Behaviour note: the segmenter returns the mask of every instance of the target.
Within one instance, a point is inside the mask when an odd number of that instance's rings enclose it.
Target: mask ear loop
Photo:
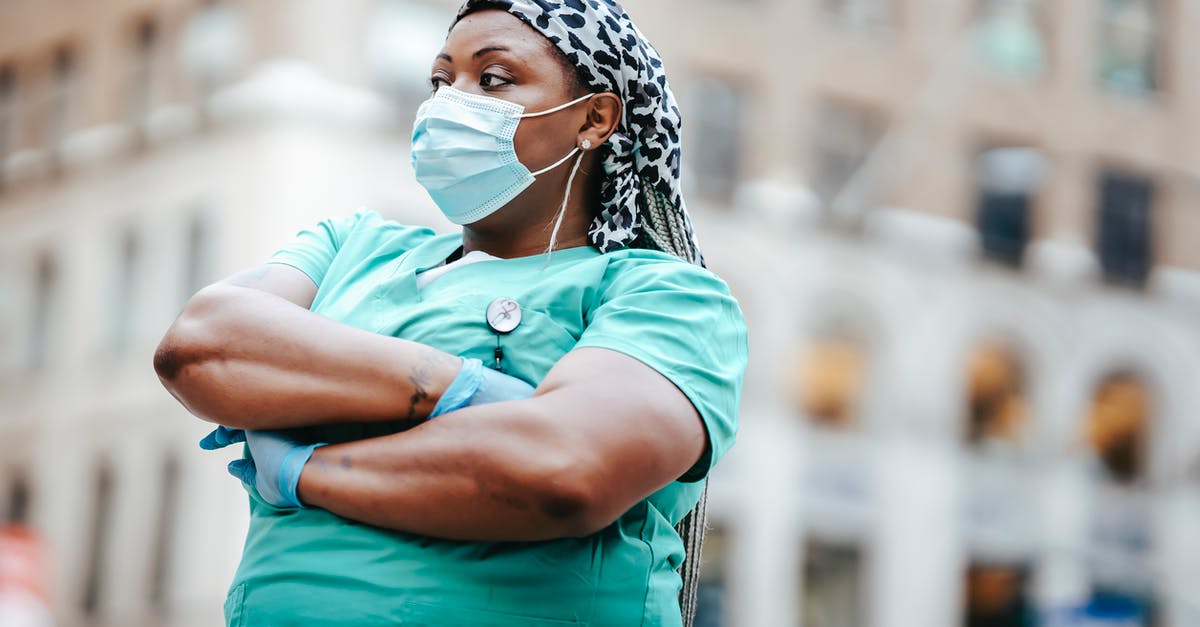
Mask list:
[[[577,147],[575,150],[578,154],[567,181],[566,192],[564,195],[564,199],[551,234],[550,241],[547,251],[547,257],[543,269],[549,265],[553,252],[557,242],[557,235],[564,219],[574,181],[586,149],[590,148],[590,141],[586,139],[583,142],[583,150]]]

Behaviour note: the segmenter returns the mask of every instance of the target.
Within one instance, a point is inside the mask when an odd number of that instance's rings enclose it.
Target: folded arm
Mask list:
[[[700,457],[707,443],[703,423],[689,399],[664,376],[631,357],[607,349],[573,350],[556,365],[531,399],[468,408],[439,417],[405,433],[318,448],[300,474],[298,493],[302,502],[372,525],[446,539],[485,541],[533,541],[592,534],[609,524],[642,499],[683,475]]]
[[[203,419],[226,426],[253,429],[273,429],[335,423],[425,419],[461,367],[462,360],[426,345],[368,332],[308,311],[318,288],[303,272],[282,264],[265,264],[203,289],[193,297],[162,339],[154,358],[154,366],[164,386],[192,413]]]

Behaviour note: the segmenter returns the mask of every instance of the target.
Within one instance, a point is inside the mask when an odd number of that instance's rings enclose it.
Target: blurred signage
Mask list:
[[[7,627],[50,627],[53,623],[50,612],[47,582],[47,555],[39,535],[24,526],[12,525],[0,528],[0,625]]]

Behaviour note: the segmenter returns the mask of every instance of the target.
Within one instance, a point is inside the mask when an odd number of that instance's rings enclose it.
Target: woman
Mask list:
[[[679,192],[679,116],[657,54],[615,1],[470,0],[463,6],[431,71],[432,97],[417,113],[412,162],[418,179],[462,233],[443,235],[390,222],[369,211],[323,222],[274,255],[268,263],[204,289],[193,298],[160,345],[154,364],[165,385],[191,412],[221,426],[201,444],[210,449],[246,439],[249,456],[230,465],[251,493],[251,523],[242,560],[225,606],[230,625],[679,625],[679,567],[686,554],[674,527],[699,500],[707,472],[732,443],[747,352],[744,321],[724,283],[704,269]]]

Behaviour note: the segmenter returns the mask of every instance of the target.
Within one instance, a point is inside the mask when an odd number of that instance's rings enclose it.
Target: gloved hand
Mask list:
[[[458,409],[494,402],[525,399],[533,396],[534,388],[520,379],[483,366],[481,361],[477,359],[463,358],[463,366],[456,378],[445,390],[429,417],[431,419]]]
[[[249,488],[255,489],[264,501],[276,507],[303,507],[296,494],[297,486],[302,469],[316,448],[326,445],[322,443],[306,445],[297,442],[284,431],[264,431],[246,430],[241,436],[249,446],[251,458],[234,460],[228,466],[229,473],[238,478]]]

